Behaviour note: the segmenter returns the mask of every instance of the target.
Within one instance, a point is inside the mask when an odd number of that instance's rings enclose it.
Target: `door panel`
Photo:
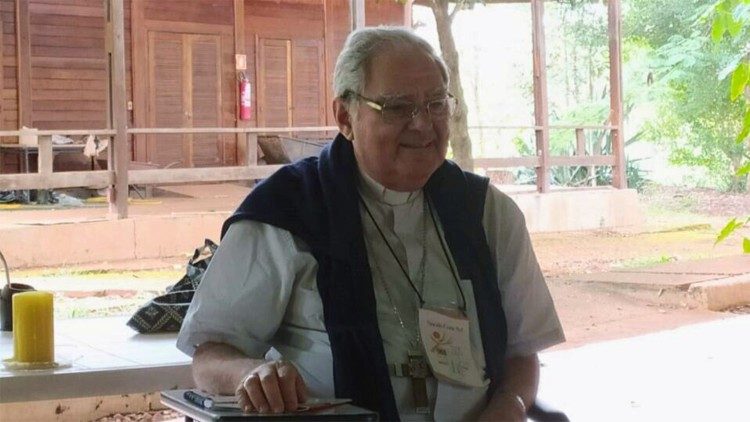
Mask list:
[[[319,126],[325,123],[324,53],[322,40],[258,38],[257,43],[258,82],[259,86],[258,102],[259,106],[259,125],[275,127],[294,126]]]
[[[149,104],[148,121],[149,127],[177,128],[188,127],[221,127],[221,43],[220,36],[170,32],[150,31],[148,35],[149,43]],[[219,134],[203,134],[169,135],[148,135],[148,161],[163,167],[186,167],[220,165],[222,154]]]
[[[259,126],[272,127],[281,127],[290,126],[292,121],[291,110],[291,87],[290,81],[291,73],[290,68],[291,44],[289,40],[280,39],[260,38],[258,42],[258,54],[259,76],[258,81]]]
[[[184,80],[183,69],[183,35],[173,33],[149,32],[148,42],[149,52],[149,127],[161,127],[174,128],[183,127],[185,123],[183,87]],[[178,164],[182,166],[186,161],[183,152],[184,135],[176,134],[162,134],[158,135],[147,135],[148,161],[163,166]]]
[[[191,107],[190,118],[192,127],[221,127],[221,86],[220,55],[220,36],[191,36]],[[222,154],[218,134],[192,134],[192,163],[197,166],[208,166],[221,164],[220,158]]]
[[[292,77],[293,85],[292,122],[293,126],[319,126],[324,124],[325,118],[324,55],[322,41],[312,40],[294,40],[292,44]]]

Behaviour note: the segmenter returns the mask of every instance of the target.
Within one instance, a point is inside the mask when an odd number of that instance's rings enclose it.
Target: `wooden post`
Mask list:
[[[235,55],[246,55],[245,38],[245,10],[244,6],[245,0],[234,0],[234,43]],[[246,164],[245,159],[247,155],[246,144],[245,140],[240,132],[234,137],[237,146],[235,158],[237,165],[241,165]],[[235,81],[233,85],[234,87],[233,91],[235,94],[235,127],[247,127],[249,123],[239,119],[239,84]],[[234,69],[238,72],[246,72],[247,70]]]
[[[539,156],[539,166],[536,170],[537,178],[537,190],[541,193],[549,192],[549,122],[546,72],[546,60],[544,26],[543,18],[544,12],[543,0],[531,0],[532,16],[533,71],[534,105],[537,156]]]
[[[331,109],[332,99],[332,69],[330,69],[331,54],[330,47],[332,36],[333,35],[330,31],[329,10],[329,4],[330,0],[322,0],[323,14],[323,43],[324,60],[325,62],[323,67],[324,71],[323,74],[324,78],[326,111],[323,123],[326,125],[330,125],[334,121]]]
[[[246,160],[247,166],[254,166],[258,165],[257,157],[258,143],[258,137],[257,133],[246,133],[246,146],[245,146],[247,153]]]
[[[254,167],[258,165],[258,133],[244,133],[245,137],[244,148],[246,152],[245,160],[246,166],[250,167]],[[255,186],[255,180],[246,180],[243,182],[247,183],[247,186],[251,187]]]
[[[0,128],[6,129],[5,124],[5,118],[4,114],[5,110],[4,101],[0,101]],[[4,82],[4,66],[0,66],[0,92],[4,92],[5,85]],[[3,47],[3,25],[1,17],[0,19],[0,56],[2,56]],[[0,175],[3,171],[3,164],[0,160]],[[2,143],[2,138],[0,138],[0,143]]]
[[[148,83],[147,35],[144,26],[144,3],[139,0],[131,0],[131,58],[133,109],[133,126],[148,127],[147,119]],[[148,136],[144,134],[133,135],[134,161],[148,162],[150,158],[148,152]]]
[[[128,180],[129,154],[127,138],[127,128],[126,87],[124,33],[124,19],[123,0],[108,0],[107,16],[108,20],[108,28],[111,32],[111,49],[108,54],[109,58],[109,86],[112,104],[110,119],[112,126],[115,130],[114,142],[110,147],[113,151],[113,164],[110,169],[114,168],[115,178],[115,183],[109,194],[109,217],[122,219],[128,217],[128,199],[129,189]]]
[[[584,132],[583,128],[575,128],[576,144],[576,155],[581,156],[586,156],[586,141]],[[587,166],[587,175],[589,179],[589,186],[596,186],[595,166]]]
[[[30,127],[33,125],[32,114],[31,87],[31,72],[29,22],[29,0],[15,0],[16,49],[17,61],[17,79],[18,125]]]
[[[585,146],[585,136],[582,128],[575,128],[576,146],[576,150],[575,155],[583,156],[586,155]]]
[[[38,158],[37,162],[38,164],[37,172],[42,176],[43,182],[45,185],[50,182],[53,169],[53,155],[51,137],[47,136],[38,136]]]
[[[365,26],[365,0],[350,0],[351,27],[352,31],[366,27]]]
[[[622,90],[622,75],[621,70],[622,66],[621,51],[621,0],[608,0],[608,7],[609,58],[610,64],[610,121],[613,128],[611,132],[612,140],[612,152],[615,157],[615,164],[612,170],[612,183],[615,188],[627,189],[626,169],[624,145]]]
[[[407,28],[412,28],[413,26],[413,0],[407,0],[404,5],[404,26]]]

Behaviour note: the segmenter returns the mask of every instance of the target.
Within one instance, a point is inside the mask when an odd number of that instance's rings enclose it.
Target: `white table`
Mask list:
[[[677,329],[628,338],[586,345],[578,348],[545,353],[540,356],[543,366],[541,374],[540,395],[565,412],[571,421],[582,422],[664,422],[749,421],[747,403],[750,396],[750,315],[727,315],[726,319],[686,326]]]
[[[175,348],[176,334],[156,334],[140,335],[125,325],[126,317],[55,320],[55,346],[56,360],[71,363],[69,367],[52,370],[22,371],[10,371],[0,367],[0,403],[22,402],[149,392],[180,388],[193,388],[193,382],[190,369],[190,358]],[[0,338],[0,357],[7,358],[13,354],[12,333],[4,332]]]

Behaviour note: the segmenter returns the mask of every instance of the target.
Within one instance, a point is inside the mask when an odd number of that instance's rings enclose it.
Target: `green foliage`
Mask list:
[[[715,243],[716,244],[724,240],[732,234],[733,232],[742,227],[750,221],[750,217],[745,221],[738,221],[737,218],[733,218],[732,220],[728,221],[726,225],[721,230],[717,236]]]
[[[711,38],[714,43],[720,43],[726,33],[733,38],[738,38],[747,27],[750,20],[750,3],[746,0],[717,0],[709,11],[708,18],[712,15],[711,30]]]
[[[711,32],[714,43],[718,44],[722,42],[724,36],[727,32],[731,40],[726,44],[732,44],[734,40],[743,39],[750,27],[750,0],[717,0],[712,11],[713,17]],[[745,106],[744,116],[742,120],[742,127],[736,139],[736,143],[742,146],[747,139],[750,146],[750,95],[743,95],[746,91],[750,84],[750,41],[746,41],[745,50],[727,67],[732,74],[729,96],[732,101],[743,101]],[[720,242],[733,234],[736,230],[750,222],[750,216],[743,222],[738,222],[736,218],[730,220],[717,237],[716,243]],[[743,177],[746,181],[750,170],[750,163],[746,163],[737,170],[737,177]],[[743,242],[743,253],[750,253],[750,239],[744,237]]]
[[[607,22],[606,8],[599,4],[584,0],[576,1],[568,0],[550,4],[545,13],[553,20],[559,23],[559,27],[554,25],[551,33],[548,33],[547,59],[549,86],[565,88],[561,90],[550,89],[548,93],[550,102],[549,107],[551,122],[562,121],[566,114],[579,110],[584,116],[595,118],[584,123],[589,124],[602,124],[608,116],[609,64]],[[584,108],[595,108],[602,110],[599,103],[606,103],[603,112],[594,115]],[[564,124],[573,123],[567,120]]]
[[[727,44],[739,47],[740,53],[735,56],[721,73],[720,78],[722,79],[731,73],[731,82],[729,92],[730,99],[734,101],[741,100],[750,82],[750,41],[746,41],[750,30],[750,0],[717,0],[707,17],[712,18],[711,27],[712,40],[716,44]],[[742,143],[750,134],[750,107],[747,107],[742,123],[742,127],[736,139],[736,143]],[[746,103],[750,102],[748,98],[744,97]],[[746,47],[741,48],[743,40]],[[739,45],[734,41],[741,40]]]
[[[730,99],[734,101],[738,100],[743,93],[745,88],[750,80],[750,63],[744,61],[739,63],[733,72],[731,81],[730,92]]]
[[[750,43],[750,34],[745,25],[738,26],[737,22],[745,22],[746,10],[736,14],[729,6],[744,5],[745,0],[722,0],[715,4],[713,0],[630,0],[624,23],[629,40],[646,46],[650,52],[650,67],[653,73],[653,84],[648,87],[652,101],[658,104],[659,113],[645,125],[646,138],[668,148],[670,160],[673,164],[704,167],[710,172],[713,184],[728,190],[747,191],[747,176],[737,173],[748,161],[748,145],[737,143],[738,133],[743,140],[750,132],[750,118],[742,102],[733,100],[740,97],[750,77],[750,71],[744,51]],[[707,25],[717,21],[719,26],[709,31]],[[712,38],[725,40],[720,44],[712,43]]]
[[[750,136],[750,107],[746,107],[745,115],[744,115],[741,132],[738,135],[736,139],[736,143],[741,143]]]
[[[626,156],[626,178],[628,188],[635,189],[639,192],[641,192],[651,180],[647,177],[647,172],[641,168],[638,163],[641,159],[630,159]],[[612,167],[596,167],[596,175],[597,185],[612,185]]]

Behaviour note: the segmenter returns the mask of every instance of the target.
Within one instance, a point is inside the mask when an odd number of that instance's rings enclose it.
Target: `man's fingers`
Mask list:
[[[298,374],[295,380],[297,398],[299,403],[305,403],[307,400],[307,390],[306,385],[302,377]]]
[[[269,411],[270,407],[263,390],[258,373],[254,373],[246,379],[244,385],[252,406],[260,412],[265,413]]]
[[[280,413],[285,411],[292,412],[296,410],[300,403],[307,400],[307,389],[295,366],[287,362],[281,361],[277,362],[269,362],[258,367],[249,375],[243,381],[242,385],[237,389],[236,393],[240,407],[246,412],[256,410],[261,413],[273,412]]]
[[[286,362],[278,362],[276,366],[282,397],[286,411],[290,412],[294,411],[298,408],[297,381],[301,377],[299,377],[296,369],[293,365]]]
[[[254,408],[251,402],[247,391],[245,388],[244,382],[236,391],[235,394],[238,400],[238,404],[244,413],[248,413],[253,412]]]
[[[266,364],[264,368],[259,371],[260,383],[264,394],[271,411],[275,413],[280,413],[284,411],[284,403],[279,385],[279,380],[275,366],[275,364]]]

